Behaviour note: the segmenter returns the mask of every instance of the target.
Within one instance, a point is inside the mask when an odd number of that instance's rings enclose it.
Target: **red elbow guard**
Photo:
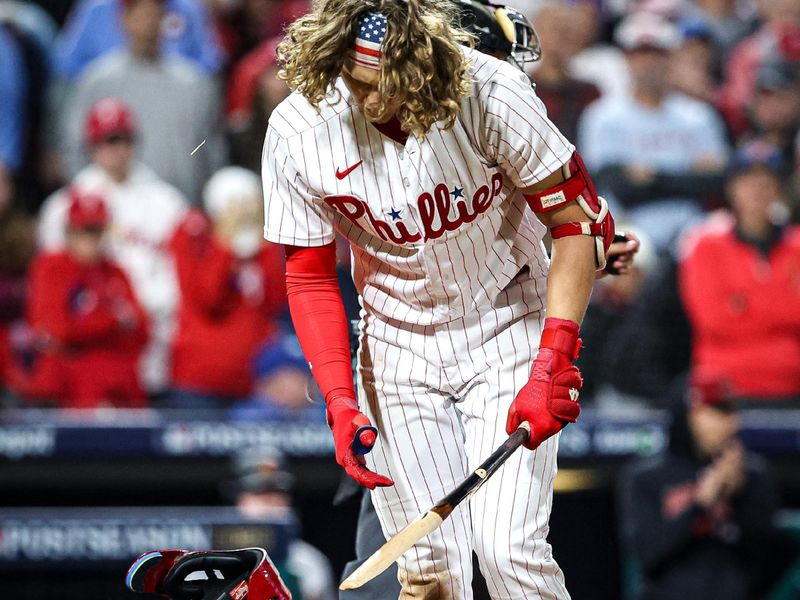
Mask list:
[[[598,270],[605,267],[605,254],[613,240],[615,231],[613,218],[604,199],[598,195],[596,189],[580,156],[576,151],[567,164],[562,167],[565,178],[562,182],[546,190],[524,195],[533,212],[546,213],[562,207],[571,202],[576,202],[591,221],[587,222],[573,222],[553,227],[550,232],[553,240],[573,235],[587,235],[594,236],[597,242],[597,250],[596,261]]]

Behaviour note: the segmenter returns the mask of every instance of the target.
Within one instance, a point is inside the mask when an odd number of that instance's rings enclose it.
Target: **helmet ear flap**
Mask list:
[[[522,12],[508,6],[501,6],[496,8],[495,15],[497,21],[511,47],[509,59],[522,70],[527,63],[538,61],[541,57],[541,48],[537,32],[529,20]]]
[[[507,41],[511,44],[516,43],[516,33],[514,24],[509,16],[508,12],[504,6],[502,6],[495,9],[495,17]]]

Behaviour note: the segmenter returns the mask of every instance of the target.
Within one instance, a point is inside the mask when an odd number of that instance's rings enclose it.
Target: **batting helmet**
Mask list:
[[[477,50],[494,55],[501,55],[522,70],[527,63],[538,61],[542,55],[538,36],[533,26],[524,14],[509,6],[497,5],[479,0],[455,0],[459,10],[461,27],[478,38]]]
[[[291,595],[265,550],[260,548],[248,548],[228,551],[199,551],[163,550],[144,553],[131,566],[126,577],[126,586],[133,592],[155,594],[169,600],[291,600]]]

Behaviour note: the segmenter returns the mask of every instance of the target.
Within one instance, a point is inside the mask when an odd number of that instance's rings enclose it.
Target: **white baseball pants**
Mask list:
[[[394,479],[394,487],[376,489],[371,497],[387,539],[452,490],[506,438],[505,426],[508,409],[518,390],[527,382],[541,333],[543,313],[529,308],[541,306],[541,295],[534,290],[533,279],[511,286],[493,306],[440,326],[411,326],[382,319],[362,311],[358,373],[360,406],[379,430],[378,442],[367,458],[368,468]],[[547,542],[558,440],[556,435],[533,452],[522,447],[470,500],[463,502],[439,528],[404,554],[399,562],[400,599],[471,600],[472,552],[476,554],[491,595],[494,600],[569,599],[562,573]]]

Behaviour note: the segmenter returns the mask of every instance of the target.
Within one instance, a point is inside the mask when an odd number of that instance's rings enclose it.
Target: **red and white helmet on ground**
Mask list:
[[[291,595],[265,550],[260,547],[225,551],[202,551],[162,550],[146,552],[137,558],[126,574],[126,586],[133,592],[155,594],[169,600],[291,600]]]

